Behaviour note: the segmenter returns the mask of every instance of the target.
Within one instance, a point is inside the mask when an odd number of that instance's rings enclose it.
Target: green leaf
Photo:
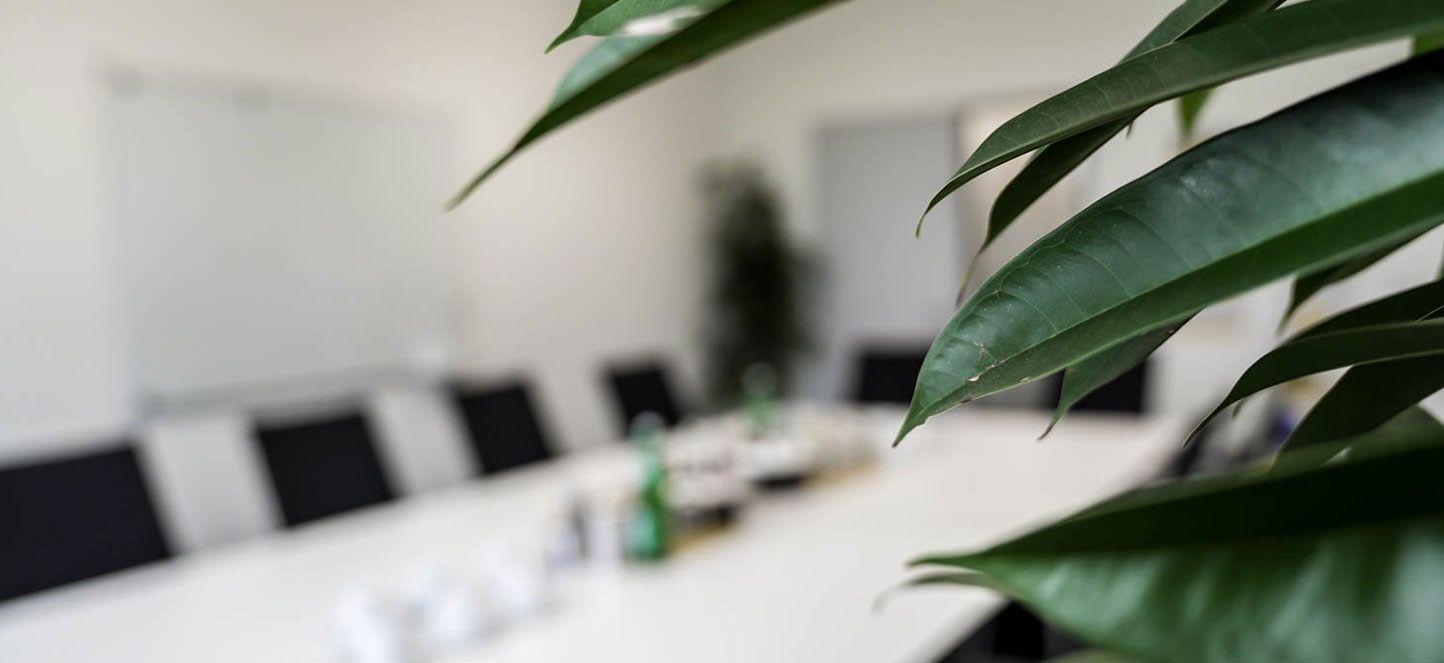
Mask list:
[[[1215,88],[1206,88],[1187,93],[1178,98],[1177,103],[1178,121],[1180,137],[1179,142],[1180,146],[1185,147],[1193,140],[1197,123],[1203,109]]]
[[[1338,368],[1381,362],[1444,355],[1444,320],[1428,320],[1417,322],[1387,323],[1313,335],[1286,342],[1263,356],[1248,368],[1220,404],[1198,424],[1190,438],[1223,409],[1264,389],[1298,378]],[[1415,400],[1402,405],[1389,416],[1419,401]]]
[[[1249,15],[1275,8],[1283,0],[1186,0],[1168,14],[1125,55],[1123,61],[1175,42],[1179,38],[1211,29]]]
[[[577,10],[569,26],[560,34],[554,40],[545,50],[549,52],[561,44],[571,40],[584,34],[596,34],[585,27],[590,20],[619,1],[620,0],[580,0]]]
[[[1296,341],[1313,336],[1378,324],[1421,320],[1433,316],[1444,304],[1444,279],[1440,279],[1363,304],[1335,315],[1308,328],[1293,336],[1289,341]]]
[[[1444,47],[1444,31],[1437,31],[1418,35],[1414,39],[1412,46],[1412,53],[1417,55],[1436,50]]]
[[[922,574],[908,579],[902,587],[913,587],[939,585],[970,586],[991,589],[998,589],[992,585],[984,574],[973,571],[947,571]]]
[[[1425,412],[1423,418],[1411,413],[1415,404],[1444,386],[1444,357],[1423,357],[1357,366],[1347,371],[1315,405],[1286,440],[1283,449],[1297,456],[1300,449],[1309,449],[1316,463],[1322,464],[1338,452],[1374,435],[1416,431],[1427,421],[1438,423]],[[1360,306],[1335,316],[1295,336],[1294,341],[1383,322],[1431,319],[1444,315],[1444,281],[1435,281]],[[1315,452],[1318,447],[1328,447],[1323,452]]]
[[[453,209],[501,167],[529,145],[563,125],[617,98],[777,26],[842,0],[728,0],[709,13],[694,16],[677,30],[663,34],[643,36],[611,36],[603,40],[580,60],[564,78],[547,109],[522,135],[515,144],[466,184],[446,206]]]
[[[1420,406],[1413,406],[1398,414],[1373,430],[1343,438],[1290,449],[1276,457],[1275,463],[1285,471],[1295,471],[1323,465],[1345,452],[1353,460],[1389,452],[1401,445],[1415,445],[1424,444],[1444,434],[1444,426]]]
[[[993,132],[931,200],[928,210],[977,175],[1035,149],[1139,112],[1157,103],[1271,68],[1416,33],[1444,29],[1444,0],[1311,0],[1241,19],[1161,47],[1125,61],[1025,111]]]
[[[1001,191],[990,210],[988,228],[981,252],[1020,215],[1039,198],[1102,146],[1136,119],[1140,112],[1054,143],[1043,148]],[[1278,4],[1278,0],[1188,0],[1171,12],[1125,56],[1125,60],[1173,42],[1178,39],[1254,13],[1271,9]]]
[[[1127,339],[1182,318],[1213,303],[1278,278],[1361,255],[1415,235],[1444,220],[1444,56],[1429,55],[1373,75],[1206,142],[1100,200],[1018,255],[983,284],[946,325],[927,355],[900,438],[929,417],[964,402],[1053,373]]]
[[[1414,238],[1341,262],[1313,272],[1296,277],[1292,285],[1290,300],[1280,324],[1286,323],[1296,310],[1314,295],[1327,286],[1340,282],[1368,268],[1405,245]]]
[[[1437,480],[1444,468],[1444,436],[1435,433],[1423,444],[1384,439],[1360,457],[1318,468],[1298,468],[1282,461],[1268,474],[1253,470],[1148,489],[1117,497],[1071,517],[983,551],[923,558],[914,563],[978,570],[1049,623],[1091,643],[1134,659],[1177,663],[1252,663],[1437,662],[1444,647],[1444,630],[1437,625],[1444,608],[1444,494]]]
[[[1285,441],[1284,450],[1290,451],[1367,433],[1375,429],[1444,387],[1444,356],[1430,356],[1362,365],[1350,369],[1325,393]]]
[[[1372,431],[1344,440],[1350,450],[1350,458],[1357,459],[1369,455],[1388,453],[1393,445],[1404,444],[1411,446],[1417,446],[1444,435],[1444,424],[1422,407],[1416,405],[1405,410]]]
[[[1044,436],[1048,433],[1074,405],[1091,393],[1139,365],[1179,329],[1187,320],[1156,329],[1124,341],[1068,367],[1065,371],[1058,404]]]
[[[883,610],[891,599],[899,592],[910,588],[939,585],[980,587],[986,589],[997,590],[983,574],[972,571],[955,571],[951,571],[921,574],[910,578],[900,585],[881,594],[874,601],[873,608],[875,612]]]
[[[671,32],[730,0],[582,0],[571,24],[548,48],[548,52],[561,44],[581,36],[604,36],[625,35],[638,36]]]
[[[990,210],[987,232],[979,252],[983,251],[1029,207],[1060,181],[1138,117],[1135,115],[1069,136],[1048,145],[1038,152],[1000,192]]]

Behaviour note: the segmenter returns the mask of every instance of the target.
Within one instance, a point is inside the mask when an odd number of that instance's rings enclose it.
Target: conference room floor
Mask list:
[[[1176,417],[1071,416],[1040,443],[1046,415],[964,409],[937,419],[869,466],[810,485],[805,490],[754,500],[732,528],[691,544],[660,565],[585,565],[556,576],[544,611],[428,661],[923,661],[941,654],[1002,604],[998,596],[971,587],[906,590],[875,612],[874,600],[905,577],[904,562],[916,554],[977,546],[1148,480],[1176,450],[1186,422]],[[417,566],[467,564],[488,541],[524,547],[544,542],[563,520],[569,494],[636,471],[632,450],[618,444],[218,550],[125,572],[0,605],[0,659],[8,663],[86,661],[165,663],[169,661],[340,661],[335,622],[337,599],[350,587],[397,588]],[[884,432],[899,419],[899,411],[871,412],[868,426]]]

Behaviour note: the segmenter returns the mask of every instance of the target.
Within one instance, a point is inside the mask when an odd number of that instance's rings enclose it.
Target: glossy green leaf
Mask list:
[[[943,572],[927,573],[910,578],[902,587],[916,587],[938,585],[970,586],[991,589],[998,589],[989,582],[986,575],[975,571],[964,571],[952,570]]]
[[[990,210],[987,231],[984,242],[978,251],[984,250],[1028,208],[1060,181],[1132,122],[1137,116],[1130,116],[1059,140],[1041,149],[1000,192]],[[919,232],[922,224],[919,220]]]
[[[1296,277],[1292,285],[1289,303],[1282,318],[1281,324],[1286,323],[1296,310],[1325,287],[1342,281],[1370,267],[1408,243],[1408,240],[1368,253],[1316,271]]]
[[[1347,452],[1348,458],[1355,460],[1372,455],[1391,453],[1393,448],[1403,445],[1425,444],[1444,435],[1444,425],[1417,404],[1403,411],[1376,428],[1365,433],[1290,449],[1276,458],[1276,462],[1285,472],[1321,466]],[[986,578],[980,578],[978,582],[986,582]]]
[[[951,570],[947,571],[921,574],[910,579],[902,586],[881,596],[875,604],[875,608],[881,610],[896,592],[916,587],[947,586],[977,587],[997,591],[1005,591],[993,584],[986,575],[975,571]],[[1110,653],[1099,650],[1085,650],[1050,659],[1047,663],[1130,663],[1126,659]]]
[[[929,350],[900,438],[931,416],[969,400],[1051,374],[1121,342],[1269,281],[1376,250],[1444,222],[1444,57],[1429,55],[1375,74],[1204,143],[1095,203],[1024,251],[992,276],[954,315]]]
[[[1427,443],[1444,435],[1444,424],[1422,407],[1416,405],[1405,410],[1376,429],[1364,434],[1348,438],[1344,441],[1349,447],[1350,458],[1357,459],[1365,456],[1389,453],[1392,445],[1405,444],[1413,446]]]
[[[809,12],[837,3],[842,0],[729,0],[710,12],[678,20],[675,31],[643,36],[612,36],[604,39],[581,59],[563,79],[549,106],[512,146],[477,175],[447,204],[449,209],[458,205],[503,165],[537,140],[573,120],[617,98]],[[592,18],[603,16],[605,9]]]
[[[1444,278],[1376,299],[1335,315],[1308,328],[1291,337],[1290,342],[1318,335],[1384,323],[1414,321],[1432,317],[1444,304]]]
[[[1050,623],[1093,644],[1138,660],[1178,663],[1253,663],[1438,662],[1444,649],[1444,629],[1438,628],[1438,615],[1444,614],[1444,493],[1437,478],[1444,472],[1444,436],[1435,434],[1425,442],[1388,440],[1373,445],[1370,454],[1318,468],[1298,468],[1281,459],[1272,472],[1247,471],[1148,489],[1117,497],[1059,522],[980,552],[927,557],[916,563],[976,570]]]
[[[1138,117],[1140,112],[1046,146],[1004,187],[991,207],[986,237],[980,252],[1041,196]],[[1124,57],[1125,61],[1187,36],[1276,6],[1280,0],[1188,0],[1172,11]]]
[[[1421,406],[1417,405],[1406,409],[1374,430],[1345,440],[1349,447],[1350,458],[1357,459],[1369,455],[1389,453],[1391,445],[1402,443],[1413,445],[1423,444],[1444,435],[1444,424],[1432,414]]]
[[[1220,404],[1195,427],[1195,433],[1225,408],[1264,389],[1296,379],[1334,369],[1365,364],[1444,355],[1444,319],[1414,322],[1400,322],[1358,327],[1345,330],[1312,335],[1286,342],[1263,356],[1248,368]],[[1415,399],[1400,406],[1395,413],[1419,400]]]
[[[1417,35],[1412,44],[1412,53],[1416,55],[1436,50],[1444,47],[1444,31],[1438,31],[1429,33]]]
[[[581,36],[643,36],[670,32],[731,0],[583,0],[571,24],[546,50],[550,51],[561,44]]]
[[[1286,440],[1283,450],[1292,451],[1367,433],[1376,429],[1444,387],[1444,357],[1433,356],[1356,366],[1345,373],[1313,407]]]
[[[997,591],[996,587],[992,586],[983,574],[973,571],[948,570],[944,572],[928,573],[920,574],[912,577],[900,585],[883,593],[876,598],[873,605],[874,611],[880,611],[885,609],[890,600],[900,592],[911,588],[943,585],[950,586],[968,586],[985,588]]]
[[[1134,57],[1030,108],[992,133],[933,198],[928,210],[977,175],[1037,148],[1129,116],[1168,99],[1282,65],[1421,32],[1444,29],[1444,0],[1311,0],[1240,19]]]
[[[1051,430],[1073,406],[1094,391],[1126,373],[1142,363],[1183,325],[1186,321],[1163,326],[1124,341],[1068,367],[1065,371],[1058,403],[1045,435]]]
[[[1174,42],[1182,37],[1211,29],[1249,15],[1270,9],[1280,4],[1282,0],[1185,0],[1169,13],[1124,56],[1124,61]]]
[[[1179,132],[1179,144],[1185,148],[1193,140],[1199,118],[1212,93],[1215,88],[1205,88],[1182,95],[1177,101],[1177,108]]]
[[[1431,356],[1367,364],[1349,369],[1311,409],[1285,442],[1284,450],[1293,452],[1338,440],[1362,436],[1393,423],[1396,432],[1433,419],[1426,414],[1427,420],[1415,417],[1392,422],[1402,412],[1407,414],[1415,404],[1444,387],[1444,357]],[[1296,336],[1293,340],[1313,338],[1346,329],[1368,329],[1368,325],[1385,322],[1432,319],[1444,316],[1444,281],[1436,281],[1374,301],[1338,315]],[[1317,461],[1326,461],[1329,455],[1321,455]]]
[[[578,7],[571,22],[567,28],[552,41],[545,51],[549,52],[561,44],[585,34],[595,34],[584,27],[596,16],[616,3],[620,0],[580,0]]]

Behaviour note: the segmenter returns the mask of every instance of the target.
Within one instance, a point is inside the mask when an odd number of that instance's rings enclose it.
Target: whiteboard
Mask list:
[[[109,126],[113,136],[113,219],[134,385],[148,403],[175,403],[222,394],[253,396],[282,387],[436,367],[450,348],[452,241],[456,219],[443,216],[441,208],[455,182],[449,175],[451,136],[442,123],[340,102],[281,93],[251,86],[119,75],[107,85]]]

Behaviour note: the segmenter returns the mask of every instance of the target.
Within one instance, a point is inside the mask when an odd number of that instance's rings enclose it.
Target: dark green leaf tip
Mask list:
[[[902,425],[892,444],[894,448],[898,446],[909,433],[924,423],[929,418],[930,414],[921,410],[914,405],[910,406]]]

